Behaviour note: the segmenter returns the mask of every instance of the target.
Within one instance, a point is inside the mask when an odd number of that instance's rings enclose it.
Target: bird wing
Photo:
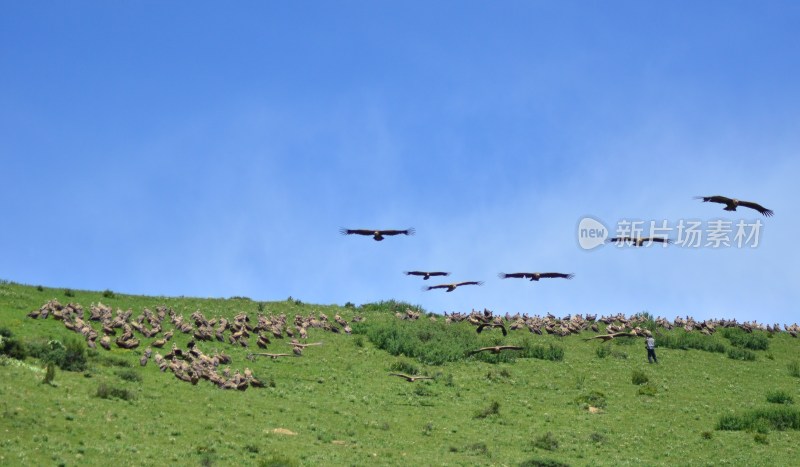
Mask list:
[[[409,235],[414,235],[415,231],[415,229],[411,228],[410,229],[400,230],[383,230],[377,231],[382,235],[390,236],[402,234]]]
[[[501,350],[521,350],[524,348],[520,346],[499,346],[501,347],[497,347]]]
[[[668,238],[658,237],[652,237],[650,238],[644,238],[643,240],[644,242],[648,241],[655,242],[670,244],[674,242],[672,240]]]
[[[484,283],[481,281],[465,281],[467,282],[461,282],[453,285],[459,286],[466,285],[481,285]]]
[[[405,379],[410,380],[411,378],[410,376],[403,374],[395,373],[391,373],[388,375],[392,376],[396,376],[401,377]]]
[[[404,274],[408,275],[421,276],[426,275],[426,273],[422,271],[405,271]]]
[[[431,276],[449,276],[451,272],[447,272],[437,271],[435,272],[428,272],[428,275]]]
[[[547,278],[557,278],[572,279],[574,276],[574,274],[568,273],[560,273],[550,272],[548,273],[542,273],[541,272],[540,277]]]
[[[339,232],[343,235],[349,235],[353,234],[362,235],[373,235],[375,231],[364,229],[351,229],[341,228]]]
[[[498,275],[501,279],[510,278],[524,278],[529,275],[529,273],[519,272],[517,273],[499,273]]]
[[[614,242],[619,243],[624,242],[628,242],[634,240],[630,237],[614,237],[607,240],[610,242]]]
[[[710,196],[706,197],[700,196],[695,197],[695,199],[702,199],[704,203],[705,202],[712,202],[716,203],[727,204],[733,201],[732,199],[727,197],[716,195],[714,196]]]
[[[442,284],[438,285],[432,286],[427,286],[423,287],[423,290],[430,290],[442,288],[448,288],[452,285],[450,284]]]
[[[773,211],[762,206],[756,203],[747,201],[739,201],[739,206],[747,207],[755,210],[767,217],[771,217],[774,213]]]

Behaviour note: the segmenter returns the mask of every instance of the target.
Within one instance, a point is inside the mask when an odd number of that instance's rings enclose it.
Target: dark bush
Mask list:
[[[102,382],[98,387],[95,396],[104,399],[110,399],[115,398],[127,401],[135,400],[135,394],[127,389],[110,386]]]
[[[649,378],[643,371],[639,370],[634,370],[632,373],[632,383],[635,385],[643,385],[649,382]]]
[[[559,461],[548,459],[541,459],[535,458],[524,461],[520,465],[520,467],[569,467],[569,464],[564,463]]]
[[[778,404],[793,404],[793,397],[789,393],[779,390],[775,390],[777,391],[772,391],[767,394],[766,398],[768,402]]]
[[[636,392],[640,395],[650,396],[654,396],[657,394],[657,390],[656,386],[651,383],[647,383],[639,387],[638,391]]]
[[[764,334],[759,331],[756,331],[749,333],[740,328],[723,328],[720,332],[723,336],[729,340],[733,346],[751,350],[767,350],[769,347],[769,339]]]
[[[701,350],[710,352],[725,353],[725,346],[716,336],[708,336],[701,333],[693,332],[687,332],[682,329],[677,329],[664,334],[656,339],[657,346],[668,348],[685,350],[692,349]]]
[[[0,328],[0,355],[4,355],[19,360],[23,360],[29,353],[27,347],[20,341],[14,337],[11,331],[6,328]]]
[[[141,374],[137,371],[133,369],[126,369],[122,370],[116,371],[116,375],[121,379],[125,381],[132,382],[141,382],[142,378]]]
[[[800,363],[797,361],[792,361],[788,363],[787,368],[789,372],[790,376],[800,378]]]
[[[605,396],[602,392],[596,391],[592,391],[584,395],[578,397],[575,401],[577,404],[582,405],[600,408],[606,407],[606,400]]]
[[[500,406],[499,402],[495,401],[492,401],[489,406],[481,410],[474,415],[474,418],[479,419],[483,419],[493,415],[498,415]]]
[[[84,342],[73,336],[69,336],[63,344],[57,340],[52,340],[45,342],[36,342],[28,344],[28,349],[31,356],[38,358],[45,364],[51,362],[64,371],[71,371],[78,372],[86,370],[87,366],[87,354]]]
[[[538,437],[534,439],[532,443],[533,447],[550,451],[556,450],[559,446],[559,442],[551,432],[547,432],[547,433]]]
[[[70,289],[65,289],[64,291],[64,295],[68,297],[73,297],[75,296],[74,292]]]
[[[751,410],[738,414],[723,415],[719,420],[716,427],[717,430],[722,430],[739,431],[743,430],[750,431],[759,431],[759,428],[764,427],[775,429],[781,431],[789,429],[800,430],[800,411],[787,405],[783,405]]]
[[[756,355],[754,352],[747,350],[743,348],[730,348],[727,352],[728,357],[735,360],[748,361],[756,361]]]
[[[603,359],[610,355],[611,355],[612,351],[610,345],[601,345],[595,349],[595,354],[596,352],[597,357]]]
[[[108,289],[105,289],[102,294],[104,298],[115,298],[115,293],[112,291]]]

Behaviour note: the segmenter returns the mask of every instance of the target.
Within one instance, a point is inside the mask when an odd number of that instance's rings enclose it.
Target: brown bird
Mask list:
[[[550,272],[546,273],[532,272],[520,272],[518,273],[499,273],[499,277],[502,279],[511,278],[521,278],[528,279],[531,281],[538,281],[542,278],[557,278],[572,279],[574,276],[574,274],[568,273],[562,273]]]
[[[404,374],[398,373],[391,373],[388,375],[393,376],[397,376],[405,379],[409,382],[414,382],[418,380],[427,380],[434,379],[433,377],[425,376],[412,376]]]
[[[499,327],[501,330],[503,335],[505,336],[507,335],[507,331],[506,327],[502,324],[498,323],[482,323],[477,326],[477,333],[481,333],[485,327],[494,328]]]
[[[405,271],[404,274],[408,275],[419,276],[423,276],[423,280],[427,280],[434,276],[447,276],[451,274],[448,272],[444,272],[436,271],[432,272],[420,271]]]
[[[726,205],[724,210],[729,211],[736,211],[739,206],[750,208],[755,210],[766,217],[770,217],[774,215],[773,211],[762,206],[754,202],[744,201],[717,195],[715,196],[710,196],[706,197],[700,196],[695,197],[694,199],[702,199],[703,202],[712,202]]]
[[[586,341],[594,339],[598,339],[604,341],[612,340],[617,337],[628,336],[636,336],[636,334],[628,332],[618,332],[611,334],[599,335],[584,339]]]
[[[504,350],[521,350],[524,348],[520,346],[494,346],[492,347],[486,347],[482,348],[469,352],[469,356],[470,355],[476,354],[484,351],[488,351],[497,354]]]
[[[622,243],[632,244],[637,247],[641,247],[646,243],[662,243],[671,244],[672,240],[667,238],[657,237],[633,237],[624,236],[620,237],[616,237],[608,239],[608,242],[621,244]]]
[[[404,230],[382,230],[360,229],[351,229],[341,228],[339,232],[343,235],[351,235],[353,234],[367,236],[373,236],[374,241],[382,241],[385,236],[393,236],[401,234],[407,235],[414,235],[415,229],[411,228]]]
[[[291,354],[285,353],[273,354],[275,353],[253,353],[248,355],[248,358],[252,360],[256,356],[265,356],[274,359],[276,359],[280,357],[286,357],[291,356]]]
[[[450,292],[454,291],[457,287],[467,285],[476,285],[480,286],[484,283],[481,281],[467,281],[465,282],[454,283],[448,284],[439,284],[441,285],[423,287],[423,290],[429,291],[435,289],[447,289],[446,292]]]

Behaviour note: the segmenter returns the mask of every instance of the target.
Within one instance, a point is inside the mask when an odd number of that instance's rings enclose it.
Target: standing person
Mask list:
[[[652,335],[648,335],[646,339],[646,347],[647,351],[648,363],[653,363],[653,361],[658,364],[657,358],[655,352],[655,341]]]

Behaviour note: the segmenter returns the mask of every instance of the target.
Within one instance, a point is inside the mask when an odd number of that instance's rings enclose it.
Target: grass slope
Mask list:
[[[768,339],[768,350],[752,350],[756,361],[736,360],[723,352],[658,348],[659,365],[648,365],[641,340],[607,344],[571,337],[538,336],[515,330],[505,339],[496,330],[477,335],[467,323],[451,325],[454,342],[472,338],[465,345],[521,344],[563,349],[563,359],[469,357],[436,365],[406,356],[395,356],[373,345],[379,327],[407,333],[418,327],[432,344],[441,345],[443,323],[401,322],[394,316],[394,302],[358,308],[304,304],[296,300],[262,303],[264,314],[340,313],[347,321],[357,312],[367,319],[349,336],[310,329],[310,341],[323,341],[325,345],[308,348],[300,358],[245,360],[250,350],[215,342],[197,343],[205,352],[221,349],[232,356],[234,370],[250,367],[258,378],[274,386],[244,391],[222,391],[204,380],[194,387],[149,364],[142,369],[137,362],[150,338],[135,350],[97,350],[85,372],[56,371],[52,385],[43,384],[44,366],[37,359],[0,359],[0,465],[107,465],[113,460],[139,465],[379,465],[797,465],[800,432],[758,422],[761,413],[792,408],[791,400],[800,400],[797,377],[788,369],[798,357],[799,341],[783,333]],[[151,297],[81,291],[65,297],[63,289],[40,288],[0,282],[0,327],[10,330],[19,341],[66,340],[73,335],[58,320],[32,320],[25,315],[52,298],[89,307],[94,301],[135,312],[165,304],[186,317],[199,308],[208,318],[245,312],[255,319],[260,304],[246,299],[214,299]],[[410,383],[387,374],[398,369],[419,371],[437,379]],[[101,384],[131,397],[97,397]],[[730,429],[739,416],[752,419],[754,429]],[[288,352],[289,346],[275,338],[268,351]],[[183,349],[189,337],[176,332],[176,340]],[[708,338],[734,347],[718,333]],[[766,401],[780,393],[781,406]]]

